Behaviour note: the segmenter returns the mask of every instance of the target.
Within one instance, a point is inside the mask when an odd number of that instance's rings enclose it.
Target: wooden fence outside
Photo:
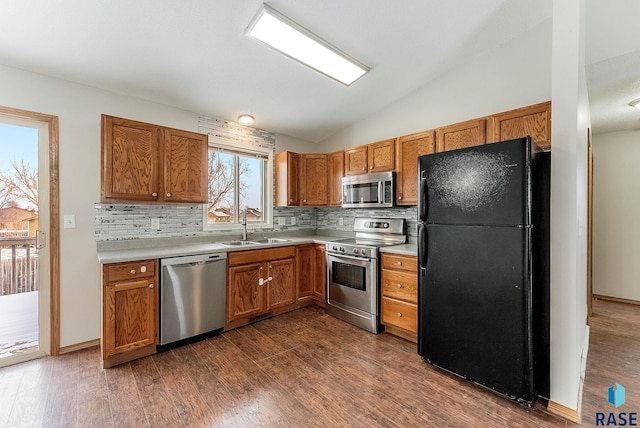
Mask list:
[[[36,237],[12,237],[10,238],[0,238],[0,296],[5,295],[34,291],[38,290],[38,280],[37,276],[39,260],[37,252],[35,248]]]

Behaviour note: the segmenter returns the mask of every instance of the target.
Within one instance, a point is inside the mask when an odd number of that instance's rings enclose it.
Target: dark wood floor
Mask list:
[[[417,355],[415,345],[387,334],[373,335],[326,315],[320,308],[309,307],[107,370],[101,370],[98,347],[54,358],[47,358],[0,369],[0,427],[32,426],[87,427],[114,426],[137,427],[215,426],[334,427],[459,427],[507,426],[512,427],[551,427],[573,425],[545,412],[544,408],[525,409],[483,389],[426,365]],[[593,427],[595,411],[607,411],[606,388],[616,381],[627,387],[627,407],[640,410],[638,380],[640,307],[597,301],[591,334],[591,346],[584,396],[583,425]]]

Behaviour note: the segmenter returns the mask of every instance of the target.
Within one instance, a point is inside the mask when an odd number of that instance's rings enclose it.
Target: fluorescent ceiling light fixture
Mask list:
[[[363,75],[368,72],[369,68],[350,57],[320,38],[270,7],[264,4],[247,29],[246,34],[263,42],[284,54],[348,86]]]
[[[254,117],[248,114],[243,114],[238,117],[238,120],[241,124],[248,125],[252,124],[254,121]]]
[[[636,99],[638,100],[631,101],[629,105],[638,109],[640,109],[640,99]]]

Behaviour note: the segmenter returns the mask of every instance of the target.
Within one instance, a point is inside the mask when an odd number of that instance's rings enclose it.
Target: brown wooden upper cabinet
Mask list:
[[[275,180],[276,184],[276,200],[275,205],[280,207],[289,206],[313,206],[328,205],[328,154],[300,154],[286,151],[277,153],[275,158],[276,166]]]
[[[463,122],[439,128],[436,130],[437,148],[437,152],[452,150],[480,145],[486,143],[486,134],[485,130],[486,124],[486,118],[481,118]]]
[[[395,167],[395,138],[349,149],[344,151],[345,163],[345,175],[356,175],[389,171],[393,171]]]
[[[300,201],[302,206],[314,206],[327,205],[328,199],[328,181],[327,177],[328,173],[327,154],[300,154]]]
[[[101,201],[105,202],[116,201],[165,202],[206,203],[208,190],[207,166],[208,162],[208,136],[201,134],[178,130],[126,119],[102,115]]]
[[[300,158],[299,154],[293,152],[285,151],[276,154],[275,159],[275,179],[276,183],[275,196],[275,205],[280,207],[287,206],[300,206],[299,179]]]
[[[418,157],[425,154],[430,154],[435,152],[435,131],[427,131],[400,137],[396,140],[396,205],[416,205],[418,192],[417,188],[418,178]]]
[[[351,175],[366,174],[368,171],[367,158],[368,146],[361,146],[349,149],[344,151],[344,170],[345,175]]]
[[[328,177],[329,199],[328,204],[334,206],[340,206],[342,202],[342,178],[344,175],[344,151],[338,151],[328,155]]]
[[[550,150],[551,146],[551,101],[542,103],[497,114],[487,118],[487,142],[503,141],[522,137],[530,135],[535,143],[543,150]]]

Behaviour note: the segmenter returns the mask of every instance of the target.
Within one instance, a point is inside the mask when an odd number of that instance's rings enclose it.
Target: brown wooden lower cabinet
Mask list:
[[[227,323],[225,330],[249,323],[254,318],[271,312],[275,315],[280,310],[286,310],[295,308],[296,299],[295,262],[295,246],[274,248],[231,252],[228,256],[227,295]]]
[[[106,368],[155,353],[158,340],[158,260],[146,260],[143,261],[108,264],[103,265],[102,328],[102,338],[101,342],[103,367]]]
[[[387,332],[397,335],[413,342],[417,342],[417,257],[411,256],[383,253],[382,258],[381,287],[382,301],[381,308],[382,316],[381,321]]]

